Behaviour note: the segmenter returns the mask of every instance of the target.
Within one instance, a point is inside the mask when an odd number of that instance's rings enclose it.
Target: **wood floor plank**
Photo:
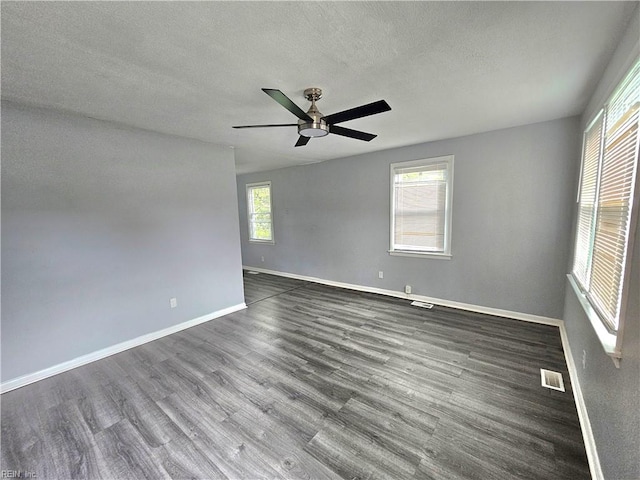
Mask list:
[[[48,451],[45,437],[42,430],[40,416],[41,403],[29,390],[23,388],[3,394],[0,401],[1,413],[1,432],[0,443],[2,460],[0,463],[3,469],[25,472],[32,472],[39,476],[47,478],[55,478],[56,474],[55,466]]]
[[[275,478],[279,476],[267,465],[254,461],[253,448],[248,452],[245,443],[238,440],[214,418],[207,415],[199,407],[182,398],[176,393],[158,402],[160,407],[193,443],[193,448],[197,449],[204,456],[229,479],[239,479],[247,477],[251,474],[258,478]],[[170,443],[165,448],[171,448]]]
[[[174,359],[170,359],[164,361],[153,367],[154,371],[161,377],[166,386],[167,390],[175,392],[188,403],[201,406],[201,408],[206,409],[207,415],[212,417],[219,421],[223,420],[236,411],[237,407],[232,399],[225,395],[221,395],[221,391],[215,388],[215,383],[208,378],[202,378],[190,371],[182,367],[180,363]]]
[[[563,480],[589,478],[588,466],[558,328],[438,306],[428,310],[410,306],[408,301],[263,274],[244,274],[247,310],[236,312],[2,395],[0,406],[2,427],[1,468],[33,473],[39,478],[97,478],[328,479],[428,479],[447,480],[492,479]],[[559,371],[565,378],[566,394],[541,388],[539,367]]]
[[[410,478],[416,471],[415,465],[406,459],[380,442],[377,435],[367,432],[362,432],[348,424],[330,418],[308,444],[306,450],[324,463],[340,473],[345,474],[347,478],[360,477],[364,472],[367,476],[361,478]]]
[[[245,295],[245,303],[249,305],[261,300],[298,288],[305,285],[305,281],[289,278],[279,277],[275,277],[271,275],[254,275],[245,271],[244,273]]]
[[[503,477],[526,480],[533,480],[553,477],[556,469],[554,454],[538,452],[530,452],[526,459],[522,457],[520,445],[512,444],[505,438],[477,428],[471,424],[443,419],[439,423],[429,443],[435,451],[440,452],[445,450],[462,451],[465,456],[475,458],[482,466],[488,461],[490,465],[498,467],[503,473]]]
[[[473,455],[455,445],[448,448],[444,448],[440,451],[434,452],[424,457],[418,467],[414,478],[417,480],[439,480],[443,479],[452,480],[501,480],[514,478],[510,473],[497,464],[493,463],[490,459],[484,459]]]
[[[53,462],[56,474],[55,478],[75,479],[96,478],[102,477],[98,463],[96,447],[92,433],[84,422],[76,404],[72,400],[52,407],[41,413],[41,422],[46,425],[43,429],[44,440],[49,454],[42,459],[48,462]]]
[[[323,351],[318,352],[311,349],[306,348],[298,343],[292,341],[286,338],[281,338],[277,340],[276,345],[284,351],[298,357],[306,362],[303,366],[308,369],[312,369],[316,371],[330,373],[340,368],[342,364],[329,358],[323,354]]]
[[[290,431],[267,413],[257,407],[245,406],[224,422],[233,428],[239,430],[259,444],[262,450],[268,452],[272,467],[285,477],[293,480],[302,479],[323,479],[328,480],[340,478],[336,473],[303,450],[304,443],[300,443],[295,432]]]
[[[104,395],[116,405],[119,412],[140,435],[149,447],[154,448],[165,444],[169,442],[176,430],[175,426],[146,393],[133,381],[126,377],[120,383],[111,383],[104,387]]]
[[[122,479],[170,479],[169,474],[159,465],[156,456],[153,451],[141,437],[138,430],[132,426],[129,420],[125,419],[98,433],[95,438],[100,457],[105,479],[115,478]],[[70,478],[62,476],[58,478]],[[95,478],[93,477],[80,477],[84,478]]]
[[[200,479],[223,480],[230,479],[220,469],[195,447],[188,437],[179,436],[172,439],[169,443],[158,448],[154,455],[160,465],[171,479]]]
[[[103,430],[117,423],[123,419],[122,412],[110,398],[98,393],[78,399],[77,403],[81,415],[87,426],[94,435]]]
[[[417,465],[426,452],[424,447],[431,435],[433,428],[420,428],[420,424],[409,422],[399,412],[372,406],[352,397],[337,414],[337,418],[344,424],[361,433],[375,439],[377,443],[412,464]]]

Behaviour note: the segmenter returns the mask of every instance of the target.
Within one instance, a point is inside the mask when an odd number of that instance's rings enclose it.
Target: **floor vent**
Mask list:
[[[414,301],[410,304],[413,306],[417,306],[423,308],[431,309],[434,305],[426,302]]]
[[[562,374],[558,372],[551,371],[543,369],[540,369],[541,375],[541,380],[542,386],[551,389],[560,391],[565,392],[564,384]]]

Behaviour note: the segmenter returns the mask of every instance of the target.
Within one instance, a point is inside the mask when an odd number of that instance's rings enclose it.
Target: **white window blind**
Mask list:
[[[589,287],[589,274],[591,258],[591,248],[594,230],[594,219],[599,160],[601,155],[603,116],[601,111],[585,133],[583,149],[583,164],[581,178],[581,185],[579,197],[579,209],[578,213],[573,274],[585,290]]]
[[[249,241],[273,243],[273,230],[272,215],[271,192],[271,182],[260,182],[262,183],[247,184],[247,197],[249,236]]]
[[[392,179],[392,215],[391,252],[401,252],[449,254],[449,238],[452,168],[453,156],[413,162],[406,162],[392,165],[391,173]]]
[[[579,212],[573,270],[573,275],[585,293],[586,297],[610,332],[618,331],[624,286],[627,251],[629,243],[631,218],[638,159],[638,126],[640,111],[640,62],[638,62],[613,95],[600,118],[593,122],[585,134],[581,187],[579,198]]]

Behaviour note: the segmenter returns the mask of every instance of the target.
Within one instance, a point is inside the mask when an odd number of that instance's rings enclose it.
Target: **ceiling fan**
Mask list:
[[[263,91],[281,105],[299,118],[298,123],[284,124],[253,125],[235,126],[232,128],[253,128],[297,126],[299,138],[295,145],[297,147],[306,145],[312,137],[323,137],[330,133],[370,142],[376,135],[339,126],[335,124],[392,110],[386,101],[382,100],[325,116],[317,108],[315,103],[322,97],[322,89],[314,87],[304,90],[304,96],[312,105],[306,113],[285,95],[280,90],[263,88]]]

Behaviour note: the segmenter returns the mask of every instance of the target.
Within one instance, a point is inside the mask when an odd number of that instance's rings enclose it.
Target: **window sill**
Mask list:
[[[571,274],[568,274],[567,277],[572,288],[575,294],[591,324],[606,354],[611,357],[617,368],[619,368],[620,364],[621,353],[618,348],[617,343],[617,336],[609,332],[604,325],[593,307],[591,306],[583,293]]]
[[[275,243],[275,241],[271,240],[263,240],[249,239],[250,244],[251,243],[260,244],[274,245]]]
[[[393,256],[400,256],[422,258],[428,258],[444,260],[449,260],[453,257],[451,254],[431,252],[408,251],[404,250],[389,250],[388,253]]]

